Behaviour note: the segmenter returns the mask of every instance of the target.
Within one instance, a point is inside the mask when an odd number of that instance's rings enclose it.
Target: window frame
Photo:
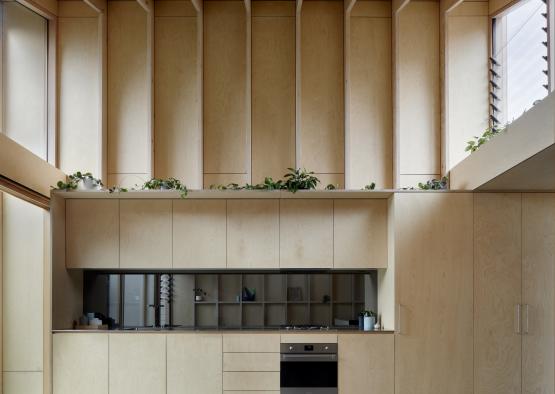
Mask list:
[[[40,6],[31,0],[14,0],[14,1],[46,19],[47,23],[47,47],[46,94],[46,161],[50,164],[57,168],[58,166],[57,141],[57,106],[57,77],[56,73],[57,19],[56,15]],[[2,59],[3,53],[3,2],[0,0],[0,60]],[[2,78],[0,78],[0,122],[3,122],[3,109]],[[2,61],[0,61],[0,75],[2,75]]]
[[[497,29],[497,24],[504,24],[507,22],[502,18],[509,13],[516,7],[526,0],[517,0],[511,2],[506,6],[490,16],[489,31],[490,29],[489,40],[490,71],[489,78],[490,83],[488,87],[490,94],[489,102],[490,126],[501,126],[509,122],[505,117],[508,110],[507,105],[507,100],[502,96],[500,101],[494,99],[493,93],[497,90],[493,88],[493,81],[501,88],[497,92],[501,91],[503,95],[507,90],[507,78],[503,77],[495,79],[491,71],[500,69],[491,62],[494,57],[496,47],[502,46],[506,43],[506,28]],[[555,60],[555,0],[547,0],[546,5],[548,17],[547,22],[548,31],[547,34],[547,48],[548,94],[552,93],[555,88],[555,74],[554,70]],[[499,60],[501,65],[506,64],[507,60],[506,51],[503,51]],[[497,115],[494,106],[500,109],[502,115],[501,119]],[[504,37],[497,34],[499,30],[505,33]],[[496,118],[500,122],[495,122]]]

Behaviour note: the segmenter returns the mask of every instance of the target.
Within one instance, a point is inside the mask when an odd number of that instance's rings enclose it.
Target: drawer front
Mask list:
[[[313,333],[315,334],[281,334],[281,343],[337,343],[337,334],[319,334]]]
[[[229,390],[235,391],[240,390],[251,391],[255,390],[264,391],[275,391],[280,390],[280,372],[223,372],[223,387],[224,391]]]
[[[236,353],[273,353],[271,352],[280,353],[280,334],[223,334],[223,352]]]
[[[223,353],[223,371],[237,372],[248,371],[254,372],[258,371],[263,372],[280,372],[280,353]]]

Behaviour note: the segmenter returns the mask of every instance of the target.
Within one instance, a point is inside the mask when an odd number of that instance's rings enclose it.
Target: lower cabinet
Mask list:
[[[166,394],[166,335],[153,333],[142,333],[124,334],[109,334],[109,394]]]
[[[199,393],[212,394],[221,394],[222,390],[222,334],[168,334],[167,339],[167,394],[195,394]]]
[[[232,394],[277,394],[280,390],[280,341],[295,342],[296,334],[262,333],[237,334],[203,333],[79,333],[54,333],[53,338],[53,394]],[[345,333],[345,334],[308,335],[298,334],[298,342],[332,342],[337,339],[339,351],[339,394],[394,394],[394,334]]]
[[[269,392],[278,393],[280,389],[280,334],[223,334],[223,387],[224,393],[230,392],[235,394],[244,392],[253,393],[264,393]]]
[[[339,394],[394,394],[394,334],[371,334],[355,333],[353,334],[338,334],[338,343],[339,360],[338,367],[338,380]]]
[[[108,393],[108,346],[109,341],[108,334],[96,333],[58,333],[53,335],[53,394],[101,394]]]

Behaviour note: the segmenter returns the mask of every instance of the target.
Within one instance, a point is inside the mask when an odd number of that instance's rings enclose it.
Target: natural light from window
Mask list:
[[[543,14],[547,14],[547,5],[541,0],[528,0],[520,3],[503,15],[494,20],[494,50],[493,57],[500,65],[500,79],[497,83],[500,88],[500,101],[496,106],[500,109],[500,113],[494,116],[502,123],[510,123],[532,107],[535,103],[548,95],[547,57],[548,53],[547,46],[548,39],[547,28],[547,19]]]

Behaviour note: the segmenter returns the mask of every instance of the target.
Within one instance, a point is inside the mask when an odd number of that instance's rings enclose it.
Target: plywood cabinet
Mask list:
[[[394,394],[394,335],[384,334],[359,334],[338,334],[338,343],[339,358],[338,365],[338,380],[339,392],[343,394],[359,393],[378,394]]]
[[[222,334],[172,334],[167,336],[167,394],[195,394],[199,393],[214,394],[222,392]]]
[[[433,393],[466,394],[473,392],[473,223],[473,196],[469,193],[404,193],[394,195],[395,270],[396,274],[397,330],[395,349],[395,389],[398,394],[412,393],[425,394]]]
[[[141,334],[133,333],[129,334],[118,333],[109,335],[109,394],[166,394],[166,334]]]
[[[227,218],[227,268],[279,268],[279,200],[229,200],[227,203],[228,207]]]
[[[280,205],[280,268],[333,268],[333,200],[319,200],[306,199],[292,200],[281,200]]]
[[[125,269],[156,268],[161,269],[172,267],[172,249],[171,245],[172,235],[172,200],[121,200],[120,205],[120,268]]]
[[[66,201],[66,268],[114,269],[119,267],[119,201],[104,199],[71,199]]]
[[[93,333],[89,334],[83,333],[58,333],[53,336],[53,394],[72,394],[77,391],[82,394],[108,393],[108,334]]]
[[[173,247],[173,268],[177,269],[196,268],[226,268],[226,200],[182,200],[173,202]]]
[[[555,366],[555,239],[555,194],[524,194],[522,212],[523,224],[522,232],[523,248],[523,302],[522,325],[523,329],[522,364],[522,393],[526,394],[545,393],[555,393],[555,381],[553,377]]]
[[[522,251],[521,230],[521,194],[476,194],[475,201],[474,247],[475,251],[475,310],[474,314],[475,356],[475,394],[513,394],[521,392],[521,347],[520,326],[517,309],[521,303],[521,255]]]
[[[333,223],[334,229],[333,239],[334,247],[334,269],[346,269],[383,268],[387,267],[387,200],[356,200],[346,199],[334,201],[334,219]]]

